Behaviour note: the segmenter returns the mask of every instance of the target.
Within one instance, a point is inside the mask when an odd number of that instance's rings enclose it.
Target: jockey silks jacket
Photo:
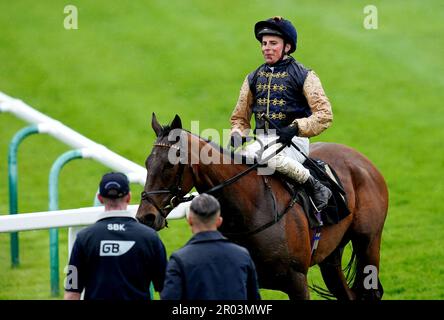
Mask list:
[[[246,77],[242,86],[237,104],[231,116],[232,131],[238,131],[243,137],[250,128],[251,115],[254,114],[256,123],[256,129],[269,129],[269,125],[264,119],[264,113],[279,127],[284,127],[296,122],[299,128],[299,136],[304,137],[316,136],[330,126],[333,118],[331,106],[318,77],[314,71],[307,69],[291,56],[270,67],[265,63]]]

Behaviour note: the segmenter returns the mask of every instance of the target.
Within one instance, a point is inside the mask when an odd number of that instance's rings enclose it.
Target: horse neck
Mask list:
[[[199,137],[188,132],[188,160],[195,177],[195,187],[200,191],[204,191],[222,183],[242,170],[247,167],[242,165],[231,165],[232,161],[230,156],[223,154],[220,149]]]
[[[232,232],[240,232],[249,229],[254,225],[258,225],[263,217],[257,215],[257,207],[263,208],[268,212],[269,205],[264,195],[266,192],[262,178],[254,174],[248,174],[239,180],[224,187],[212,195],[217,197],[221,205],[222,213],[224,219],[223,228]],[[195,187],[200,193],[208,190],[215,186],[219,185],[243,171],[247,169],[248,165],[238,164],[234,164],[231,156],[223,153],[220,148],[210,144],[207,141],[190,134],[189,157],[191,161],[191,167]],[[212,162],[202,161],[203,155],[210,153]],[[193,142],[195,147],[190,147]]]

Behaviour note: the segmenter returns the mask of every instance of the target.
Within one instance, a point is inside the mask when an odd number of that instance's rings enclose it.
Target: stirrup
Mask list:
[[[323,222],[320,215],[321,213],[320,209],[319,211],[318,209],[311,197],[312,196],[308,196],[309,199],[316,212],[314,213],[316,214],[314,214],[318,222],[320,227],[323,226]]]

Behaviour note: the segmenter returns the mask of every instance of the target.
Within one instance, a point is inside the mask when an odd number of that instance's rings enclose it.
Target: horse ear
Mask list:
[[[157,137],[159,136],[162,130],[162,126],[158,123],[155,113],[153,111],[152,118],[152,127]]]
[[[182,125],[180,117],[176,114],[175,117],[172,122],[170,127],[172,128],[170,129],[182,129]]]

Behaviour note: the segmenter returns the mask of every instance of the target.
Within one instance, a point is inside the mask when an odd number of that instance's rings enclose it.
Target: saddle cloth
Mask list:
[[[320,222],[316,215],[316,210],[303,187],[288,177],[283,178],[285,183],[304,210],[309,222],[310,228],[318,228],[322,226],[336,224],[350,214],[345,193],[341,194],[343,186],[334,169],[323,161],[319,159],[310,158],[316,165],[307,160],[302,164],[310,171],[311,175],[317,179],[332,191],[332,195],[328,203],[327,207],[322,210],[320,214]]]

